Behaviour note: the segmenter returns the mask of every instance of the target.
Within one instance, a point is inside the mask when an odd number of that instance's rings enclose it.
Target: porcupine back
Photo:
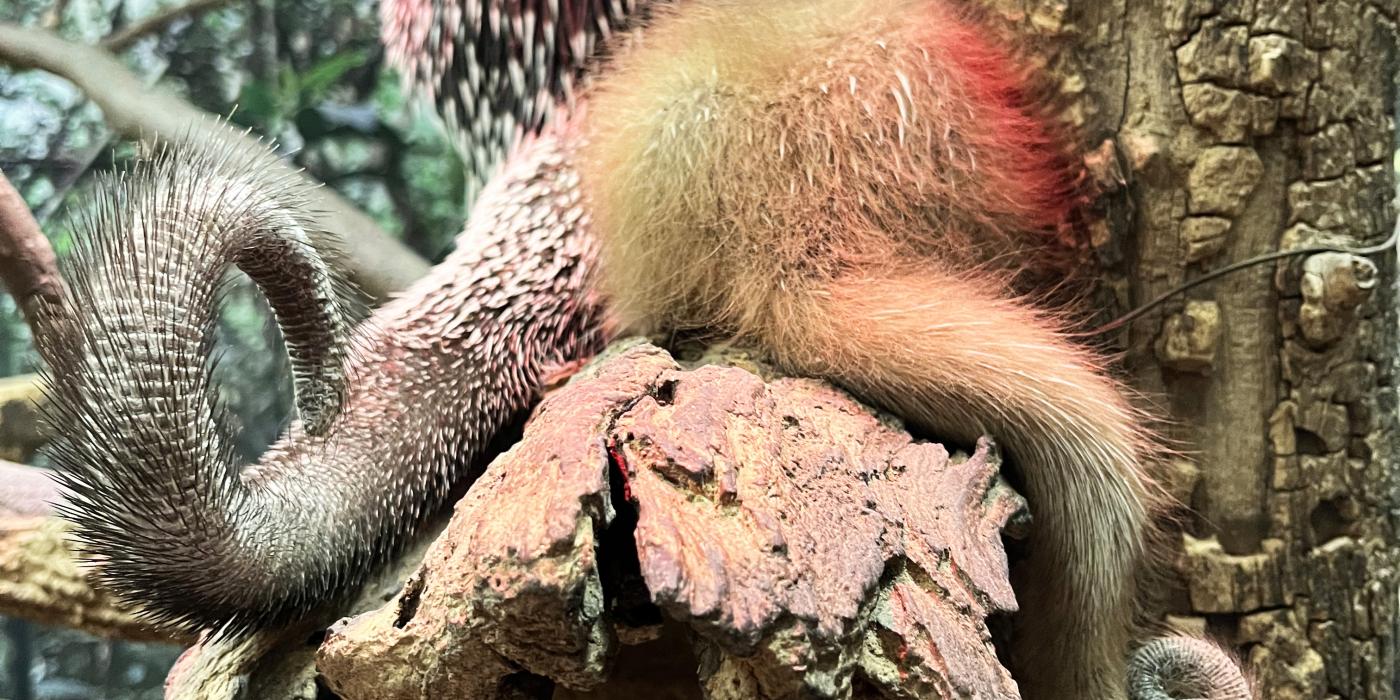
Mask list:
[[[1047,262],[1055,229],[1069,219],[1073,189],[1062,146],[1029,100],[1022,69],[977,20],[941,0],[691,1],[649,25],[637,47],[616,58],[587,97],[590,124],[580,166],[603,246],[605,289],[624,318],[644,330],[708,329],[756,345],[792,372],[830,378],[936,436],[970,442],[984,432],[997,438],[1022,478],[1034,519],[1029,558],[1017,571],[1019,603],[1012,662],[1028,698],[1120,697],[1135,608],[1135,570],[1140,564],[1157,490],[1143,467],[1154,440],[1098,357],[1067,340],[1063,313],[1030,304],[1019,294],[1021,271]]]

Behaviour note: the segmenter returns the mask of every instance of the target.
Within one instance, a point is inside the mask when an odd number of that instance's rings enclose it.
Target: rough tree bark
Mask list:
[[[1196,290],[1124,333],[1135,384],[1165,401],[1183,456],[1171,464],[1173,490],[1191,507],[1177,540],[1179,581],[1168,605],[1172,621],[1188,629],[1203,629],[1238,647],[1256,678],[1260,698],[1392,698],[1396,697],[1396,484],[1396,260],[1393,250],[1365,261],[1333,253],[1253,269]],[[1086,131],[1110,134],[1117,143],[1128,183],[1104,225],[1101,252],[1129,273],[1119,288],[1141,301],[1213,268],[1260,253],[1318,243],[1358,246],[1383,240],[1393,226],[1396,3],[1352,0],[1092,2],[1071,0],[1064,22],[1078,28],[1091,110],[1082,115]]]

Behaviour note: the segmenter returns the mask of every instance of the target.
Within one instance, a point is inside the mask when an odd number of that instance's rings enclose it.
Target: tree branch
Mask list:
[[[123,136],[148,143],[173,140],[192,135],[204,140],[225,143],[230,149],[262,148],[256,138],[224,128],[217,117],[196,108],[167,90],[147,87],[108,52],[95,47],[70,42],[44,30],[0,22],[0,62],[15,68],[44,70],[71,81],[101,108],[109,125]],[[331,189],[323,187],[314,190],[309,205],[322,212],[328,229],[340,235],[346,244],[348,273],[360,287],[375,298],[384,298],[388,293],[403,288],[427,272],[428,264],[409,248],[383,232],[369,217]]]
[[[35,315],[41,299],[56,300],[62,295],[63,288],[53,248],[40,230],[26,203],[4,175],[0,171],[0,280],[16,301],[17,305],[32,327],[36,321]]]
[[[660,348],[623,340],[542,401],[517,444],[493,461],[452,513],[452,520],[431,545],[403,556],[354,597],[330,606],[290,629],[241,641],[207,640],[184,656],[167,681],[167,698],[234,697],[227,689],[242,688],[246,697],[315,697],[318,679],[342,697],[414,700],[425,697],[511,698],[530,697],[581,698],[784,698],[802,695],[842,696],[856,685],[858,697],[1013,697],[1016,685],[995,655],[986,619],[1014,608],[1002,538],[1009,520],[1019,519],[1025,502],[997,476],[999,461],[985,444],[969,458],[953,459],[938,445],[916,441],[843,392],[811,380],[766,379],[743,369],[713,365],[687,370]],[[317,628],[348,613],[360,613],[331,626],[313,659],[308,642]],[[743,352],[708,356],[759,369]]]
[[[67,544],[65,525],[59,518],[0,514],[0,614],[17,617],[41,624],[56,625],[83,630],[100,636],[143,641],[188,642],[189,638],[174,638],[169,631],[157,629],[137,619],[130,609],[113,600],[108,594],[91,586]],[[6,465],[6,471],[17,469],[32,475],[40,472],[17,465]]]
[[[194,19],[206,13],[229,5],[233,0],[194,0],[186,4],[169,8],[144,19],[103,39],[99,44],[106,50],[114,53],[119,52],[147,35],[160,32],[170,24],[182,18]]]
[[[0,459],[0,482],[4,482],[4,487],[0,489],[0,519],[11,518],[45,517],[52,514],[52,504],[60,499],[60,492],[49,471]]]

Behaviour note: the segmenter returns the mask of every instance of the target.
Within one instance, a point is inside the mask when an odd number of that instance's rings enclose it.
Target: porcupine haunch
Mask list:
[[[1036,236],[1064,216],[1064,172],[1037,114],[1020,100],[1017,66],[976,23],[942,1],[741,3],[694,0],[648,28],[644,46],[621,57],[597,95],[586,170],[600,217],[612,301],[636,327],[651,330],[703,327],[754,343],[791,371],[827,377],[937,435],[969,440],[986,431],[1000,438],[1023,475],[1037,521],[1018,657],[1039,697],[1120,695],[1137,560],[1153,496],[1140,466],[1151,440],[1096,358],[1065,340],[1055,316],[1022,303],[997,276],[1034,261]],[[161,158],[122,186],[92,227],[96,239],[81,257],[68,314],[81,320],[41,338],[52,363],[56,421],[74,428],[58,452],[76,496],[69,510],[112,586],[163,619],[192,626],[256,626],[285,618],[353,583],[437,504],[460,465],[512,414],[530,403],[546,364],[589,354],[601,341],[592,282],[593,245],[568,159],[570,127],[528,140],[484,194],[454,255],[375,317],[339,374],[333,348],[345,347],[332,311],[326,267],[315,259],[291,182],[264,183],[254,162],[199,151]],[[491,153],[546,120],[540,105],[569,92],[543,68],[569,76],[590,43],[632,4],[399,0],[385,5],[385,17],[418,6],[414,21],[386,25],[386,42],[422,84],[450,85],[464,46],[504,46],[465,71],[498,71],[466,86],[497,86],[473,98],[446,89],[435,96],[486,129],[466,136],[467,152]],[[227,264],[239,264],[269,293],[293,354],[302,422],[257,465],[239,474],[226,443],[205,366],[214,293]],[[818,128],[790,122],[800,107]],[[1063,640],[1054,625],[1076,627]]]

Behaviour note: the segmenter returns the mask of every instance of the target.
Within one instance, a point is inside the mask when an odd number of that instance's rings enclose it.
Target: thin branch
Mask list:
[[[0,545],[0,615],[8,615],[39,623],[80,629],[102,636],[145,641],[189,641],[171,635],[169,631],[155,629],[135,617],[130,608],[91,585],[69,545],[66,526],[53,512],[53,505],[61,501],[63,492],[49,471],[0,459]]]
[[[231,4],[232,0],[194,0],[186,4],[169,8],[142,20],[103,39],[100,43],[101,47],[113,53],[120,52],[145,36],[158,33],[174,22],[182,18],[195,19],[204,14]]]
[[[197,108],[167,90],[147,87],[108,52],[95,47],[69,42],[45,30],[0,23],[0,62],[17,69],[36,69],[51,72],[72,82],[101,108],[109,125],[123,136],[149,143],[175,140],[192,135],[208,141],[226,143],[230,149],[263,148],[256,138],[228,129],[214,116]],[[424,275],[429,265],[405,245],[384,233],[374,221],[337,193],[321,186],[314,191],[310,205],[322,214],[326,227],[343,238],[347,253],[345,264],[352,278],[370,295],[381,299]]]
[[[115,133],[109,133],[80,153],[74,168],[56,180],[53,193],[40,207],[34,210],[34,215],[42,225],[47,223],[49,219],[62,205],[67,194],[92,168],[97,159],[105,153],[109,154],[120,137]],[[153,83],[164,77],[168,64],[158,70],[149,80]],[[54,140],[53,143],[60,144],[66,142],[66,128],[63,138]]]
[[[55,254],[48,240],[40,230],[26,203],[4,175],[0,171],[0,281],[9,291],[30,325],[34,326],[41,298],[55,301],[61,297],[63,288]]]
[[[94,164],[105,154],[109,154],[118,139],[116,134],[110,133],[100,138],[70,161],[67,168],[59,176],[49,175],[53,181],[53,192],[34,212],[35,218],[45,226],[55,212],[61,207],[67,195],[80,180],[92,170]]]
[[[58,517],[0,514],[0,614],[21,618],[35,623],[80,629],[99,636],[129,640],[186,643],[193,640],[172,631],[154,628],[134,615],[131,607],[116,600],[103,590],[93,587],[70,547],[65,524]]]

